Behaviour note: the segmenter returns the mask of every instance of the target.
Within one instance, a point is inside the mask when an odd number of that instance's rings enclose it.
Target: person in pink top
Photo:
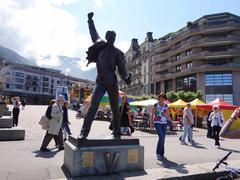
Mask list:
[[[165,148],[164,147],[165,141],[165,137],[167,129],[168,120],[172,122],[172,120],[169,114],[169,110],[167,104],[165,104],[166,97],[164,93],[160,93],[158,96],[158,102],[153,106],[151,116],[151,123],[154,123],[155,128],[157,133],[159,137],[158,144],[157,142],[157,147],[156,152],[158,161],[159,160],[163,160],[167,158],[164,155]]]

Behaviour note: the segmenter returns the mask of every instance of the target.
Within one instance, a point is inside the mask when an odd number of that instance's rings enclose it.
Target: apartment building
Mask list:
[[[84,88],[88,89],[93,88],[94,84],[93,82],[62,74],[60,70],[45,68],[36,66],[32,66],[21,64],[8,63],[4,63],[4,60],[1,60],[0,77],[1,81],[0,82],[0,94],[6,97],[10,98],[14,96],[19,96],[25,100],[29,104],[48,104],[49,100],[55,98],[56,88],[61,85],[68,86],[69,90],[75,91],[73,97],[81,97],[84,92]]]
[[[151,94],[158,94],[161,90],[166,92],[172,90],[177,91],[181,90],[188,91],[196,91],[198,90],[202,92],[207,102],[219,97],[228,102],[240,105],[240,86],[237,85],[240,81],[240,17],[230,13],[220,13],[218,14],[206,15],[193,22],[188,22],[187,26],[174,33],[171,33],[157,40],[154,47],[152,61],[150,65],[150,81],[149,85]]]
[[[150,94],[149,83],[150,76],[149,75],[150,66],[149,66],[152,59],[153,48],[155,43],[152,36],[152,32],[148,32],[146,36],[145,40],[140,46],[138,43],[138,39],[132,39],[131,45],[129,49],[125,54],[125,58],[126,66],[128,70],[132,75],[132,81],[131,85],[127,88],[126,84],[121,80],[119,78],[119,86],[120,90],[125,91],[127,91],[128,94],[140,96],[142,95],[146,95]]]

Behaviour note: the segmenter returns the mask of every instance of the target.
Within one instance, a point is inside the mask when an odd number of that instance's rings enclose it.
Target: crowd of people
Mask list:
[[[49,121],[49,125],[43,140],[40,150],[43,151],[47,151],[51,150],[47,148],[51,140],[54,139],[56,147],[60,150],[64,150],[64,143],[68,138],[69,135],[72,135],[69,125],[70,123],[68,116],[68,110],[70,106],[69,102],[64,100],[64,97],[60,95],[55,101],[55,99],[51,100],[45,114]],[[232,114],[230,119],[226,121],[221,110],[218,105],[213,105],[212,109],[209,113],[207,119],[208,129],[207,133],[207,137],[214,139],[216,148],[221,148],[219,140],[220,136],[224,138],[239,139],[240,137],[240,130],[231,130],[231,126],[236,120],[240,118],[240,108],[237,108]],[[165,138],[167,130],[167,125],[173,123],[172,117],[170,115],[169,108],[167,104],[165,103],[166,97],[165,93],[161,93],[157,96],[158,101],[152,108],[150,119],[150,122],[154,127],[158,136],[158,140],[156,150],[156,155],[158,160],[166,159],[165,155]],[[133,121],[134,117],[133,111],[128,102],[128,97],[123,95],[121,106],[119,107],[120,117],[120,127],[121,135],[131,136],[134,131]],[[191,108],[191,104],[188,102],[182,112],[182,120],[183,132],[179,139],[182,145],[186,145],[186,137],[193,146],[196,143],[193,139],[193,126],[194,120]],[[17,96],[11,98],[13,106],[13,126],[18,126],[18,122],[21,104],[23,111],[26,103]],[[112,129],[111,124],[110,124],[109,128]]]

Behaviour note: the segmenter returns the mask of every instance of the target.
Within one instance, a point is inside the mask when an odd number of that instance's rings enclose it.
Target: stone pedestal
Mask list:
[[[8,110],[7,110],[3,112],[3,116],[12,116],[12,112]]]
[[[24,140],[25,136],[25,130],[23,128],[17,127],[14,127],[10,128],[0,128],[0,141],[4,141],[19,140]]]
[[[13,125],[13,118],[10,116],[3,116],[1,117],[0,118],[0,128],[11,128]]]
[[[94,175],[105,174],[124,171],[143,170],[144,168],[144,147],[139,144],[139,139],[134,139],[127,137],[123,137],[116,139],[111,136],[100,139],[94,139],[80,140],[70,137],[68,141],[65,142],[64,161],[65,166],[73,177]]]

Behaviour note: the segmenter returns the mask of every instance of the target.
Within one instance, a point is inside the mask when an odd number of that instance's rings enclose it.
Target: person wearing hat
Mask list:
[[[240,139],[240,129],[232,130],[230,130],[231,125],[235,122],[235,121],[240,120],[240,106],[238,109],[237,107],[233,113],[232,112],[231,118],[227,121],[226,122],[222,128],[220,132],[220,136],[224,138],[235,139]]]
[[[220,148],[219,135],[219,134],[224,123],[224,117],[221,111],[220,110],[218,105],[213,105],[213,111],[210,115],[208,119],[208,121],[211,121],[212,133],[215,140],[215,147],[219,149]]]

